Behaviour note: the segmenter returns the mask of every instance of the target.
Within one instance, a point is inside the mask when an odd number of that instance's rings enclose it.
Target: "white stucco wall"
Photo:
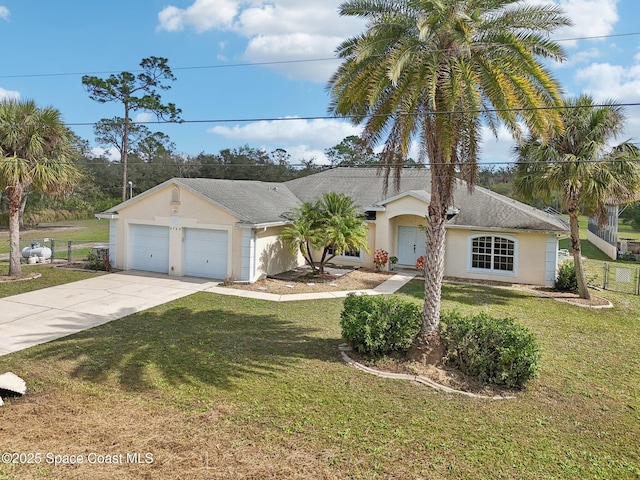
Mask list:
[[[547,245],[548,235],[544,233],[516,232],[502,232],[448,228],[445,258],[445,275],[449,277],[456,277],[481,280],[540,285],[545,285],[547,281]],[[516,273],[484,273],[470,268],[470,237],[479,234],[503,237],[516,240]]]
[[[377,223],[368,220],[367,225],[368,229],[367,236],[367,242],[370,247],[369,253],[365,249],[361,249],[359,258],[353,257],[337,256],[332,259],[330,263],[337,265],[374,269],[374,265],[373,260],[374,250],[380,247],[375,247],[376,243],[376,235]],[[313,257],[314,261],[319,261],[323,252],[313,249]]]
[[[617,247],[610,244],[590,231],[587,231],[587,240],[590,242],[609,257],[614,260],[617,259]]]
[[[289,248],[281,241],[279,237],[284,227],[280,226],[256,230],[256,268],[253,275],[252,282],[269,275],[280,273],[304,265],[305,261],[303,257],[300,253],[292,254]]]

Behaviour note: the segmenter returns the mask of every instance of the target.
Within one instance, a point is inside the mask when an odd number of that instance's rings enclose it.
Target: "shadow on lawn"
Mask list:
[[[442,300],[468,305],[476,306],[485,304],[490,305],[505,305],[510,303],[515,300],[525,298],[531,295],[527,293],[503,288],[498,288],[490,286],[471,285],[456,283],[444,283],[442,289]],[[415,298],[422,301],[424,297],[424,280],[412,280],[398,292]]]
[[[154,389],[163,384],[178,385],[196,385],[200,383],[227,389],[233,388],[235,379],[253,375],[258,376],[273,375],[289,367],[301,358],[309,358],[324,361],[339,361],[337,347],[342,340],[335,338],[321,338],[313,335],[317,330],[300,326],[271,314],[243,314],[215,308],[197,311],[183,307],[166,310],[142,312],[32,349],[27,357],[48,361],[72,361],[75,365],[71,372],[73,378],[103,383],[114,376],[123,389],[134,391]]]

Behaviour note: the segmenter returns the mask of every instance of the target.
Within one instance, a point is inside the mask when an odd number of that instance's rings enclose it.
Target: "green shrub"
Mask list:
[[[576,274],[575,267],[573,262],[566,262],[561,264],[558,271],[558,275],[555,281],[554,286],[555,290],[566,291],[570,291],[572,292],[577,291],[578,287]]]
[[[421,311],[417,304],[403,300],[395,296],[373,296],[349,294],[345,300],[341,317],[342,336],[358,352],[364,355],[375,357],[408,348],[421,327]]]
[[[442,313],[440,333],[447,352],[448,359],[465,373],[483,382],[512,387],[522,387],[526,381],[534,377],[537,372],[540,356],[540,352],[535,338],[531,332],[512,318],[496,318],[486,313],[468,316],[461,315],[458,311]]]
[[[108,249],[99,249],[94,253],[89,253],[87,257],[87,265],[89,269],[99,271],[111,271],[111,267],[108,256]]]

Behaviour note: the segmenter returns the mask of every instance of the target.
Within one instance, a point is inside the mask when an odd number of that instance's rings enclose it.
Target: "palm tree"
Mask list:
[[[323,220],[319,227],[316,240],[316,248],[322,248],[321,259],[319,263],[320,273],[324,273],[324,266],[336,256],[346,251],[363,249],[368,251],[367,235],[368,229],[358,208],[348,195],[330,192],[323,195],[317,204]]]
[[[300,251],[308,265],[312,268],[313,272],[317,272],[317,267],[313,258],[312,251],[312,244],[316,235],[316,223],[319,221],[320,215],[317,205],[310,202],[305,202],[301,206],[284,215],[292,221],[290,225],[284,228],[279,237],[289,246],[292,253],[296,253]]]
[[[311,266],[313,271],[323,274],[325,265],[343,251],[364,249],[368,251],[367,236],[368,230],[357,207],[347,195],[330,192],[325,194],[315,203],[306,202],[288,215],[292,220],[292,224],[284,228],[279,237],[289,245],[292,252],[300,251],[307,263]],[[313,259],[313,249],[322,251],[319,262]]]
[[[553,6],[530,6],[519,0],[348,0],[339,7],[342,15],[362,17],[368,21],[366,32],[341,43],[337,53],[344,61],[329,81],[331,97],[330,111],[337,115],[348,116],[357,124],[364,123],[363,142],[373,147],[385,136],[382,158],[385,168],[385,189],[388,184],[389,173],[393,171],[397,187],[412,141],[418,139],[422,156],[428,158],[431,172],[430,199],[427,214],[427,257],[422,329],[415,341],[428,344],[432,334],[438,336],[442,279],[444,274],[445,226],[447,209],[452,205],[456,174],[472,189],[476,179],[479,148],[483,124],[495,133],[501,120],[516,138],[521,137],[521,123],[540,135],[551,132],[560,126],[559,114],[552,108],[561,104],[561,95],[557,83],[548,70],[539,63],[538,57],[559,61],[564,59],[563,50],[547,36],[558,27],[571,24],[560,8]]]
[[[581,255],[578,217],[582,207],[587,213],[597,215],[601,224],[606,221],[605,203],[614,199],[618,202],[633,201],[640,186],[640,166],[637,161],[640,152],[636,146],[627,141],[611,147],[613,140],[623,131],[626,119],[623,108],[610,101],[601,106],[594,104],[593,98],[587,95],[564,102],[567,108],[562,111],[564,130],[548,142],[533,135],[515,149],[519,159],[517,166],[515,186],[516,192],[527,199],[547,199],[554,195],[558,195],[569,216],[571,242],[580,298],[590,299],[585,279]]]
[[[50,194],[64,194],[79,181],[80,173],[69,161],[71,134],[62,122],[59,111],[51,107],[39,109],[33,101],[3,100],[0,103],[0,185],[5,189],[9,205],[10,259],[9,276],[17,276],[21,274],[19,239],[19,225],[20,203],[26,188]]]

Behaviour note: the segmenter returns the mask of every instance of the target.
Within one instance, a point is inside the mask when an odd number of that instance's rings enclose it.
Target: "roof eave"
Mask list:
[[[543,234],[564,235],[569,233],[569,230],[538,229],[528,228],[513,228],[491,227],[472,225],[467,225],[445,224],[446,228],[451,229],[473,230],[482,231],[499,232],[522,233],[538,233]]]
[[[266,222],[258,223],[242,222],[238,222],[234,225],[239,228],[266,228],[283,226],[291,224],[291,222],[283,220],[284,221]]]
[[[95,217],[99,219],[104,219],[111,220],[119,218],[119,214],[116,212],[103,212],[105,213],[100,213],[94,214]]]

